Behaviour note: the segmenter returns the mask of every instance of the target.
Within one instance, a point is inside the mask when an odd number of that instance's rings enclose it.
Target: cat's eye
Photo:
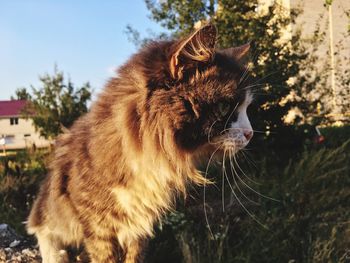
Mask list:
[[[221,116],[225,116],[230,112],[231,106],[229,103],[225,102],[219,102],[218,107],[219,112]]]

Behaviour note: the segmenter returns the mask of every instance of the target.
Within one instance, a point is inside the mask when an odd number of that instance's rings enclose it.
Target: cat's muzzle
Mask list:
[[[250,134],[247,136],[243,131],[241,132],[229,132],[224,135],[223,143],[222,145],[223,149],[227,150],[231,150],[235,152],[237,152],[247,146],[252,136],[252,134]]]

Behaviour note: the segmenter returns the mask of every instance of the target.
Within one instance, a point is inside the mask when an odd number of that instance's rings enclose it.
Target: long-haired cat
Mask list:
[[[217,148],[238,151],[248,143],[253,133],[246,111],[251,99],[249,91],[241,83],[245,75],[245,69],[240,63],[249,50],[249,44],[239,47],[222,50],[215,49],[217,34],[216,28],[211,24],[207,24],[181,40],[153,42],[145,47],[120,68],[116,77],[110,80],[89,113],[77,121],[68,131],[57,138],[53,159],[48,177],[43,184],[29,216],[27,228],[30,234],[36,234],[44,263],[68,262],[66,246],[84,246],[92,263],[116,262],[138,262],[143,241],[152,235],[153,226],[172,205],[177,193],[185,193],[187,183],[203,184],[207,181],[196,168],[196,160],[201,152]]]

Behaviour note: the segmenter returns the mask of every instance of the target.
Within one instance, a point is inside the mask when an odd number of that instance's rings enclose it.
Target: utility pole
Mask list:
[[[333,26],[332,7],[332,2],[331,2],[329,3],[328,3],[329,23],[329,30],[330,50],[330,56],[331,76],[331,86],[333,98],[332,103],[333,101],[333,111],[334,113],[338,113],[337,100],[337,92],[335,82],[335,67],[334,48],[333,30]]]

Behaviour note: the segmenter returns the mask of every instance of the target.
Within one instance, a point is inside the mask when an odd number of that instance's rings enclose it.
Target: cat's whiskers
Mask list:
[[[207,139],[209,144],[213,144],[214,145],[219,143],[216,142],[211,142],[210,140],[211,136],[211,132],[213,127],[218,120],[215,120],[210,127],[208,133],[208,138]]]
[[[249,162],[247,163],[251,163],[256,169],[258,169],[257,165],[253,158],[249,156],[249,153],[247,149],[242,149],[241,153],[244,158]]]
[[[235,177],[235,173],[236,175],[237,173],[235,170],[234,166],[232,166],[231,158],[232,159],[234,155],[234,152],[233,151],[229,151],[229,157],[231,173],[233,180],[236,186],[239,191],[243,196],[245,199],[255,204],[259,204],[258,203],[252,200],[244,194],[244,193],[239,186]]]
[[[232,127],[231,128],[227,128],[221,131],[220,134],[222,134],[228,131],[233,130],[242,131],[242,128],[238,128]],[[261,133],[265,134],[266,132],[267,131],[252,130],[252,131],[257,133]]]
[[[274,71],[264,76],[250,84],[250,86],[258,84],[262,84],[265,85],[268,83],[258,83],[261,82],[263,80],[264,80],[273,75],[279,72],[280,71]]]
[[[226,153],[227,149],[225,147],[224,150],[222,161],[222,210],[224,213],[225,207],[225,197],[224,184],[225,180],[224,175],[225,165]]]
[[[213,152],[209,158],[205,172],[205,179],[207,178],[210,165],[213,159],[214,155],[218,152],[220,148],[223,149],[222,166],[221,168],[222,172],[222,192],[221,196],[222,202],[222,207],[223,213],[225,210],[225,182],[226,180],[232,193],[232,194],[239,204],[248,215],[256,222],[264,228],[267,228],[247,207],[237,194],[228,176],[226,165],[226,158],[228,157],[231,172],[233,181],[240,194],[248,201],[256,205],[259,205],[259,203],[253,200],[246,195],[243,191],[239,185],[240,183],[252,192],[259,196],[275,201],[279,201],[275,199],[264,195],[259,192],[253,188],[248,184],[240,177],[238,172],[235,167],[234,163],[236,164],[240,172],[247,178],[254,183],[258,184],[246,175],[243,170],[239,165],[235,155],[238,151],[237,146],[235,140],[238,136],[234,137],[228,137],[224,138],[214,143],[219,145]],[[215,238],[210,225],[207,212],[206,195],[206,184],[204,184],[203,193],[203,201],[204,213],[207,226],[210,233],[213,238]]]
[[[228,123],[232,115],[235,111],[237,108],[239,103],[237,103],[233,110],[232,110],[225,123],[224,128],[225,130],[226,128]]]
[[[234,139],[224,139],[223,144],[224,148],[227,149],[232,149],[230,148],[236,149],[236,144]]]
[[[206,182],[207,180],[204,181],[203,190],[203,204],[204,212],[206,223],[208,227],[208,229],[212,237],[214,238],[214,236],[209,223],[206,207]],[[204,177],[207,179],[208,173],[210,165],[210,164],[213,158],[216,153],[222,146],[223,145],[219,145],[213,152],[210,157],[207,164]]]
[[[224,170],[224,174],[225,178],[228,183],[232,193],[235,198],[241,206],[251,218],[264,228],[266,229],[268,227],[262,223],[258,220],[254,214],[253,215],[242,202],[235,192],[227,175],[226,170],[225,168]],[[232,152],[231,153],[232,155]]]
[[[241,167],[238,162],[235,155],[231,156],[233,157],[234,163],[235,163],[237,167],[240,171],[245,177],[246,178],[251,182],[257,185],[261,185],[261,184],[255,181],[246,174]]]
[[[258,90],[261,88],[257,89],[254,89],[252,88],[264,86],[268,83],[257,83],[259,84],[249,85],[244,87],[243,90],[249,90],[251,92],[255,92],[253,91]]]
[[[260,55],[257,50],[255,50],[253,56],[251,56],[252,58],[250,59],[251,63],[247,66],[239,81],[238,86],[241,84],[243,84],[248,78],[249,74],[248,74],[251,70],[254,64],[255,62],[256,64],[257,59],[259,56]]]
[[[233,169],[237,177],[242,184],[248,188],[248,189],[261,197],[271,200],[275,201],[280,202],[280,201],[271,197],[265,195],[259,192],[250,186],[245,182],[244,181],[239,175],[236,170],[235,171],[234,165],[231,159],[230,158],[230,162],[231,166]],[[234,155],[233,158],[235,158]]]
[[[242,75],[239,81],[238,85],[245,82],[248,77],[246,77],[250,74],[248,74],[251,70],[254,63],[253,64],[253,59],[252,61],[251,59],[252,63],[248,64],[248,65],[245,69],[245,70]],[[257,50],[255,50],[253,57],[255,56],[255,59],[257,59]]]
[[[249,75],[248,73],[249,73],[251,69],[251,65],[248,65],[242,75],[238,83],[238,86],[246,81]]]
[[[212,145],[221,145],[225,142],[225,138],[219,138],[221,139],[218,139],[214,142],[209,143]]]
[[[280,71],[274,71],[255,81],[249,85],[243,88],[243,90],[249,90],[252,94],[256,94],[260,96],[261,95],[267,95],[266,93],[262,93],[260,94],[256,93],[257,90],[261,90],[261,87],[263,87],[267,85],[268,83],[266,82],[262,83],[258,83],[260,82],[263,80],[264,80],[274,74],[278,73]],[[244,81],[240,81],[237,87],[239,87],[243,85],[244,83],[248,78],[247,77]],[[274,84],[273,84],[273,85],[277,86]],[[279,86],[281,86],[280,84]],[[260,88],[257,88],[258,87]]]

